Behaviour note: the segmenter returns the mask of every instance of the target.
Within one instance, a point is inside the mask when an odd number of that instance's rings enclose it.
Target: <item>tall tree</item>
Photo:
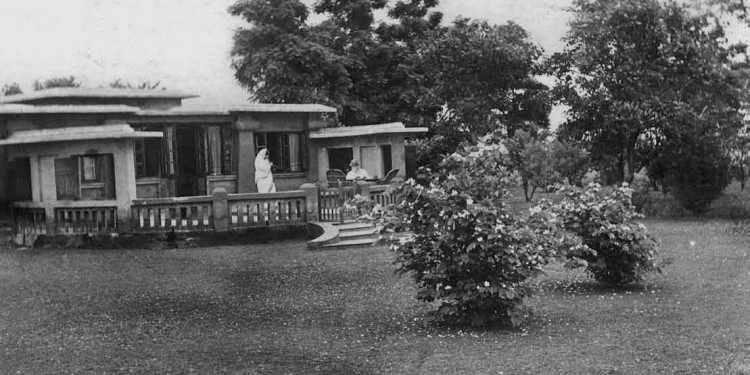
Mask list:
[[[734,56],[743,52],[742,46],[728,46],[722,26],[714,21],[713,15],[689,9],[674,2],[663,3],[657,0],[575,0],[572,9],[573,15],[565,51],[552,57],[550,65],[558,79],[556,93],[559,99],[570,107],[568,120],[559,131],[562,136],[589,142],[594,159],[605,160],[615,157],[620,162],[623,180],[631,181],[637,168],[636,150],[639,140],[650,139],[665,147],[680,148],[679,140],[725,136],[735,131],[741,123],[741,83],[745,72],[733,63]]]
[[[252,27],[238,29],[234,36],[234,45],[231,52],[233,69],[238,82],[250,92],[252,99],[266,102],[279,103],[289,102],[298,103],[318,103],[337,104],[351,85],[344,63],[341,58],[310,37],[310,28],[306,23],[309,13],[305,4],[298,0],[240,0],[229,8],[231,14],[245,19]]]
[[[431,40],[424,53],[424,65],[430,68],[432,81],[438,98],[442,100],[451,117],[468,128],[470,132],[481,135],[505,125],[511,137],[517,128],[530,130],[529,125],[545,127],[549,125],[548,117],[551,107],[548,89],[533,78],[538,72],[538,64],[543,51],[530,41],[527,32],[517,24],[510,22],[504,25],[491,25],[485,21],[474,21],[460,17],[453,24]]]

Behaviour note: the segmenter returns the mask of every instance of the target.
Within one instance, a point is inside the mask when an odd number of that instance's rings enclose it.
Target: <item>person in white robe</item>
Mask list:
[[[273,179],[272,169],[273,163],[269,160],[268,149],[263,147],[258,153],[255,159],[255,180],[259,193],[272,193],[277,191]]]

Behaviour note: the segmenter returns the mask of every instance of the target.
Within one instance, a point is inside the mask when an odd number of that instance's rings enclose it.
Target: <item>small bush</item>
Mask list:
[[[570,251],[568,257],[582,260],[581,264],[586,266],[587,270],[598,281],[619,286],[642,281],[647,273],[661,270],[655,262],[656,242],[646,231],[646,227],[635,221],[643,215],[636,213],[631,202],[632,190],[625,185],[606,195],[601,193],[600,185],[593,184],[584,189],[572,189],[567,192],[566,197],[552,208],[562,219],[565,229],[577,234],[592,252]]]

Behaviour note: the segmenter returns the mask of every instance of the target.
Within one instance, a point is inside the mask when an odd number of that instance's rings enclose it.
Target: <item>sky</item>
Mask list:
[[[86,87],[106,86],[117,79],[135,84],[145,81],[159,81],[161,87],[197,94],[202,97],[183,102],[186,107],[216,107],[245,103],[248,95],[236,82],[229,62],[233,31],[244,24],[239,18],[231,16],[226,10],[235,0],[27,0],[22,1],[0,0],[0,85],[17,81],[25,92],[30,92],[34,80],[73,75]],[[526,29],[532,39],[548,53],[562,50],[561,36],[565,33],[569,16],[564,10],[571,0],[441,0],[439,8],[448,22],[460,16],[486,20],[498,24],[512,20]]]

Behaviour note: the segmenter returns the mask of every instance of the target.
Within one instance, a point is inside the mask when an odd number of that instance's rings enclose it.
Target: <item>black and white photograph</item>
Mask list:
[[[673,374],[750,375],[750,2],[737,0],[3,0],[0,9],[0,374],[491,375],[622,375]]]

